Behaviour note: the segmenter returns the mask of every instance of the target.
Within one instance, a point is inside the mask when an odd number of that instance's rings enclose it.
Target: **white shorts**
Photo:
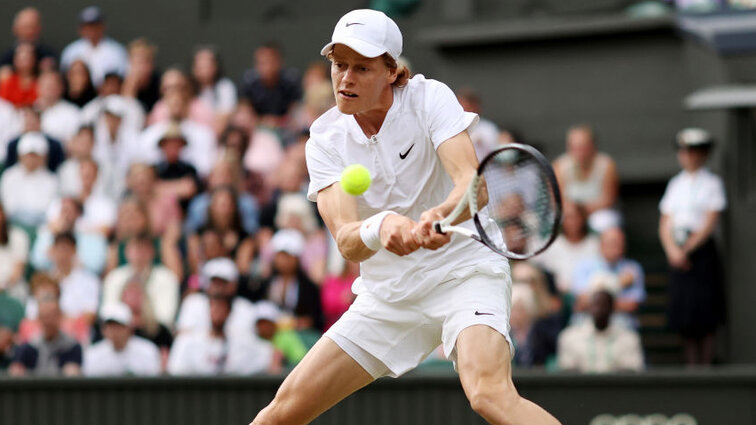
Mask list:
[[[474,325],[487,325],[502,334],[509,344],[510,354],[514,355],[514,348],[509,333],[509,324],[511,300],[511,279],[508,274],[491,274],[475,267],[467,275],[443,282],[421,299],[410,302],[387,303],[368,293],[360,294],[349,309],[325,334],[375,378],[386,376],[397,377],[414,368],[442,343],[446,357],[456,362],[456,340],[461,330]]]

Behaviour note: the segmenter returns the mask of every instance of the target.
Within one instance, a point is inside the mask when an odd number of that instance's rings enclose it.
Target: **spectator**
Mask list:
[[[598,236],[590,233],[587,224],[587,216],[583,207],[573,203],[567,203],[563,205],[562,222],[562,231],[549,248],[539,255],[533,258],[534,262],[554,275],[559,292],[563,294],[569,294],[574,286],[573,279],[575,266],[584,260],[599,257],[600,253],[600,244]]]
[[[246,71],[243,77],[242,88],[242,93],[251,103],[264,125],[275,128],[283,126],[287,116],[294,106],[302,97],[302,91],[299,75],[292,69],[283,69],[282,57],[280,48],[274,42],[263,45],[256,50],[254,56],[254,68]]]
[[[180,225],[181,213],[180,207],[177,199],[169,194],[159,193],[157,189],[157,173],[155,168],[149,165],[137,163],[131,166],[127,178],[127,185],[129,194],[140,201],[148,209],[150,229],[153,235],[158,236],[163,235],[170,226],[176,226]]]
[[[210,328],[193,333],[182,333],[176,339],[172,348],[168,364],[168,372],[173,375],[249,375],[270,370],[273,365],[274,350],[271,344],[258,338],[252,334],[252,322],[246,323],[249,329],[248,336],[227,333],[225,324],[232,310],[232,302],[230,298],[222,296],[213,296],[208,302],[208,312]]]
[[[212,130],[215,130],[215,118],[213,109],[211,104],[205,102],[198,97],[194,87],[189,77],[183,70],[174,67],[167,70],[162,75],[160,88],[161,94],[161,99],[156,103],[148,117],[147,125],[151,125],[172,119],[177,120],[187,119],[195,123],[200,124]],[[184,103],[185,111],[182,111],[180,117],[175,114],[174,109],[176,109],[167,103],[174,100],[173,94],[178,94]]]
[[[8,327],[6,323],[0,321],[0,377],[5,374],[12,361],[14,353],[14,331]]]
[[[105,75],[103,82],[98,89],[98,95],[83,108],[82,112],[84,121],[88,123],[94,123],[95,127],[100,127],[99,122],[103,121],[103,113],[108,108],[111,113],[124,119],[123,125],[127,128],[129,132],[141,132],[144,126],[145,120],[145,111],[139,101],[121,94],[123,83],[123,77],[116,73],[109,73]],[[109,105],[106,100],[112,98],[119,99],[116,103],[112,104],[110,108],[105,107]]]
[[[58,183],[55,175],[44,167],[46,156],[48,152],[48,142],[41,133],[26,133],[20,140],[18,144],[18,151],[20,162],[4,172],[0,181],[0,192],[3,205],[9,218],[15,222],[27,226],[36,227],[44,222],[45,213],[51,201],[57,197],[58,189]]]
[[[559,331],[558,322],[556,328],[546,321],[539,320],[539,314],[535,292],[529,284],[517,282],[512,285],[512,300],[510,321],[512,338],[516,348],[513,361],[516,366],[526,368],[546,364],[556,351],[556,338]]]
[[[600,236],[600,246],[601,256],[583,261],[575,266],[575,271],[573,292],[577,298],[575,305],[575,312],[583,312],[588,310],[591,293],[598,287],[610,288],[616,293],[615,318],[621,324],[636,329],[640,326],[635,315],[646,296],[643,270],[640,264],[636,261],[625,257],[625,234],[620,228],[614,227],[603,231]],[[578,314],[577,319],[582,318]]]
[[[619,213],[614,209],[617,203],[619,187],[619,179],[615,163],[611,157],[604,153],[598,152],[595,145],[595,136],[592,128],[587,125],[577,125],[570,128],[567,133],[567,152],[559,157],[554,163],[554,168],[564,201],[576,203],[584,207],[589,216],[589,225],[595,231],[600,232],[606,228],[619,225],[620,221]]]
[[[156,167],[158,180],[156,190],[160,193],[178,199],[184,211],[191,199],[199,190],[201,183],[194,166],[180,159],[181,152],[187,146],[187,141],[177,123],[172,122],[158,143],[163,158],[158,162]]]
[[[160,352],[161,365],[160,370],[165,370],[171,345],[173,341],[173,337],[169,328],[157,320],[153,306],[144,288],[140,279],[134,278],[124,287],[120,298],[121,302],[129,307],[132,319],[131,326],[134,331],[134,335],[147,339],[156,345]]]
[[[37,81],[37,91],[38,95],[34,105],[41,111],[41,126],[44,133],[66,144],[73,136],[81,125],[81,112],[78,107],[62,99],[64,88],[62,77],[57,71],[49,71],[41,74]]]
[[[214,113],[214,128],[217,134],[221,134],[226,127],[230,116],[237,104],[237,93],[233,82],[224,75],[219,56],[215,48],[208,46],[204,46],[196,49],[194,54],[192,66],[192,80],[198,92],[198,98],[211,108]]]
[[[302,268],[307,274],[310,279],[318,285],[322,283],[325,276],[328,251],[326,231],[319,225],[313,202],[309,202],[304,194],[296,193],[286,193],[279,198],[275,221],[276,229],[295,229],[305,237],[305,245],[300,260]]]
[[[270,278],[264,281],[254,296],[257,299],[264,299],[274,302],[285,313],[295,318],[295,328],[299,330],[311,329],[322,330],[322,312],[320,302],[320,292],[318,288],[307,276],[301,266],[300,261],[305,245],[304,237],[297,231],[293,229],[285,229],[277,231],[270,242],[274,251],[273,266],[273,272]]]
[[[160,158],[159,141],[165,133],[167,128],[175,123],[179,123],[181,131],[188,143],[182,153],[182,159],[192,164],[197,170],[200,175],[204,177],[208,175],[215,161],[217,151],[215,136],[211,128],[199,122],[192,120],[189,116],[189,99],[187,94],[179,90],[172,89],[165,93],[163,100],[168,113],[167,119],[150,126],[141,134],[139,145],[143,153],[143,159],[150,163],[157,163]],[[157,105],[153,113],[160,110]]]
[[[24,273],[28,256],[30,242],[27,233],[20,229],[10,223],[2,205],[0,203],[0,292],[6,295],[14,298],[20,302],[25,302],[28,294],[27,284],[24,280]]]
[[[73,62],[78,59],[82,59],[87,65],[91,73],[94,84],[98,87],[102,84],[105,75],[110,72],[117,72],[123,76],[127,67],[127,52],[121,44],[106,36],[104,15],[98,6],[89,6],[81,11],[78,18],[79,24],[79,34],[81,38],[69,44],[63,51],[61,55],[61,68],[66,72]]]
[[[321,300],[324,317],[324,332],[340,318],[348,309],[356,297],[351,288],[354,281],[359,275],[359,263],[357,263],[342,259],[343,263],[340,274],[330,274],[326,276],[323,282],[321,293]]]
[[[30,261],[35,270],[50,270],[53,266],[49,253],[54,241],[55,235],[62,233],[73,233],[76,240],[76,261],[92,273],[100,275],[105,267],[107,248],[107,241],[103,235],[95,233],[84,232],[77,228],[78,221],[82,214],[82,206],[75,198],[65,197],[60,199],[58,208],[48,210],[47,222],[38,228],[30,256]]]
[[[251,236],[247,234],[242,224],[241,212],[238,203],[238,196],[232,187],[223,186],[215,188],[211,193],[207,211],[207,222],[204,227],[199,230],[201,234],[206,227],[212,229],[219,233],[224,246],[234,260],[238,269],[246,272],[254,255],[254,241]],[[199,237],[196,233],[189,236],[187,243],[189,258],[196,259],[200,258],[199,250]]]
[[[55,296],[38,300],[38,315],[42,333],[29,342],[22,345],[16,350],[13,361],[9,368],[9,375],[14,376],[24,376],[28,375],[43,376],[53,376],[57,375],[72,376],[81,375],[82,353],[82,346],[70,336],[61,330],[62,312]]]
[[[132,319],[129,307],[122,303],[105,305],[102,309],[101,316],[103,323],[103,334],[105,339],[89,347],[84,351],[83,372],[84,376],[116,376],[120,375],[155,376],[161,372],[161,362],[160,353],[157,346],[148,340],[134,335],[131,323]]]
[[[2,75],[4,68],[12,66],[15,47],[23,43],[29,43],[33,45],[35,49],[35,57],[39,59],[38,68],[44,71],[55,69],[57,62],[57,53],[50,47],[40,43],[40,36],[42,31],[41,16],[38,10],[33,7],[25,7],[15,15],[12,27],[12,31],[15,37],[14,45],[4,52],[0,58],[0,75]]]
[[[670,268],[669,313],[669,326],[683,337],[686,364],[712,364],[715,354],[715,330],[724,318],[724,302],[722,270],[713,236],[721,213],[727,205],[724,187],[721,178],[707,169],[706,164],[713,142],[711,135],[703,129],[687,128],[677,134],[677,159],[683,170],[670,180],[660,204],[661,216],[659,226],[659,234]]]
[[[558,344],[558,365],[560,369],[594,373],[600,373],[632,370],[636,371],[644,369],[643,354],[639,335],[633,330],[613,324],[611,319],[614,307],[614,300],[611,292],[600,290],[592,294],[590,298],[589,308],[592,319],[568,327],[560,334]]]
[[[154,63],[157,50],[157,46],[143,38],[139,38],[128,44],[128,73],[123,84],[122,94],[127,98],[132,99],[136,99],[141,105],[144,111],[150,112],[159,99],[160,95],[160,74],[156,69]]]
[[[153,238],[145,233],[130,238],[126,246],[126,256],[128,263],[108,273],[104,280],[102,305],[118,302],[125,286],[132,279],[137,278],[142,282],[148,297],[154,309],[157,321],[170,328],[176,316],[179,300],[179,281],[175,273],[161,264],[154,265],[155,250]]]
[[[41,111],[32,107],[23,107],[20,112],[21,120],[23,121],[22,134],[8,143],[6,151],[5,166],[6,170],[14,165],[18,162],[18,145],[23,135],[30,133],[38,133],[43,135],[48,148],[47,160],[46,164],[48,169],[53,172],[56,172],[58,168],[65,160],[65,154],[61,143],[48,135],[41,133]]]
[[[281,317],[280,312],[274,303],[267,301],[256,302],[256,331],[260,338],[270,342],[276,350],[276,355],[281,357],[281,363],[289,367],[295,366],[306,354],[308,349],[295,330],[284,326],[279,326],[279,321]]]
[[[65,75],[66,87],[63,97],[64,99],[80,108],[82,108],[97,96],[97,92],[92,81],[90,72],[86,64],[83,60],[79,59],[72,63]]]
[[[312,83],[304,90],[304,101],[302,105],[292,112],[291,122],[289,124],[289,130],[296,134],[300,134],[304,131],[308,131],[313,122],[320,116],[336,105],[332,85],[328,79],[317,83]]]
[[[37,79],[38,69],[36,64],[37,58],[35,55],[35,50],[32,44],[24,42],[17,45],[14,50],[11,72],[4,75],[0,81],[0,97],[11,103],[16,107],[31,106],[37,98]]]
[[[190,294],[183,301],[176,323],[176,330],[180,333],[205,332],[211,329],[211,324],[208,313],[210,301],[213,297],[219,297],[228,298],[231,303],[230,315],[224,324],[225,328],[224,333],[228,335],[248,336],[254,332],[253,328],[255,315],[254,305],[246,299],[237,295],[239,275],[237,267],[231,259],[222,257],[207,261],[202,268],[201,285],[203,291]]]
[[[50,275],[59,282],[60,292],[60,307],[66,317],[75,318],[81,317],[86,323],[88,328],[94,323],[100,298],[100,279],[93,273],[78,265],[76,259],[76,238],[71,232],[57,234],[49,253],[54,265]]]
[[[24,305],[16,299],[7,295],[4,291],[0,290],[0,376],[4,375],[11,363],[14,355],[15,347],[14,339],[15,335],[24,316]]]
[[[12,104],[4,99],[0,98],[0,163],[4,162],[8,147],[8,144],[21,133],[23,124],[18,112]]]
[[[496,149],[499,145],[499,129],[494,123],[482,117],[471,132],[470,136],[478,158],[478,160],[482,160],[487,154]],[[459,102],[465,111],[469,113],[481,114],[481,101],[479,95],[470,87],[458,90],[456,94]]]
[[[59,181],[60,192],[62,196],[80,197],[82,191],[81,172],[80,165],[81,161],[91,158],[92,151],[94,144],[94,135],[92,126],[83,126],[78,129],[76,133],[66,146],[67,158],[58,168],[56,173]]]
[[[116,220],[116,205],[112,200],[97,193],[96,192],[96,184],[98,180],[99,168],[97,162],[90,158],[85,158],[80,161],[80,179],[83,186],[78,199],[83,204],[83,214],[78,223],[81,231],[93,233],[99,233],[109,236]]]
[[[273,131],[262,127],[258,127],[258,120],[257,115],[249,102],[242,99],[233,113],[230,120],[230,125],[236,130],[233,135],[240,131],[246,133],[248,141],[243,144],[246,148],[240,161],[248,175],[248,185],[253,195],[262,203],[266,198],[266,192],[269,188],[269,181],[277,170],[283,158],[284,154],[281,141]],[[224,141],[224,146],[230,146],[230,142]]]

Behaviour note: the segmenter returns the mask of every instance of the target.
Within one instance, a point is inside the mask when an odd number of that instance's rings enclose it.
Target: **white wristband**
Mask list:
[[[386,216],[397,213],[391,211],[382,211],[364,220],[360,227],[360,236],[364,244],[370,249],[374,251],[379,251],[382,247],[380,239],[380,228],[382,223]]]

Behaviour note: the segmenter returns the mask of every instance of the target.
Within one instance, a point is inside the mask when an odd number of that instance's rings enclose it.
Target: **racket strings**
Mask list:
[[[489,216],[496,225],[499,234],[487,234],[491,240],[503,242],[503,250],[513,254],[527,256],[542,251],[550,241],[556,219],[557,210],[554,188],[545,168],[528,152],[513,148],[500,151],[484,165],[483,174],[488,199],[487,212]]]

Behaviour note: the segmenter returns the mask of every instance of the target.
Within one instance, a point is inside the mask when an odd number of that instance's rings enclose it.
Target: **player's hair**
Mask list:
[[[396,79],[392,84],[393,86],[400,87],[404,87],[408,82],[411,77],[411,72],[406,63],[400,63],[389,55],[388,53],[384,53],[382,56],[387,66],[391,69],[396,70],[397,75]]]

